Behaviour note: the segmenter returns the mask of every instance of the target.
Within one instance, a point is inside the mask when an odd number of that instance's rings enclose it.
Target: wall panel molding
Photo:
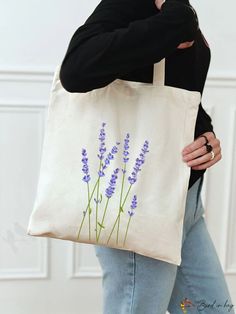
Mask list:
[[[47,279],[48,277],[49,260],[48,255],[48,239],[31,239],[27,237],[26,233],[24,233],[24,226],[21,226],[20,234],[17,234],[15,230],[4,224],[5,229],[3,228],[0,233],[1,240],[6,241],[6,245],[12,242],[18,246],[18,251],[21,252],[21,243],[25,243],[29,248],[27,248],[27,253],[30,257],[32,253],[31,251],[32,247],[37,251],[36,260],[30,268],[27,261],[26,267],[24,267],[24,257],[23,260],[23,266],[18,267],[17,258],[17,254],[15,254],[16,258],[15,265],[10,268],[4,267],[0,268],[0,280],[27,279]],[[11,119],[11,115],[21,117],[23,117],[19,115],[34,115],[37,125],[36,127],[37,131],[37,136],[36,141],[37,151],[41,151],[41,147],[43,138],[45,119],[45,109],[46,103],[36,102],[27,102],[21,100],[17,101],[10,101],[12,100],[4,101],[0,100],[0,114],[7,114],[9,119]],[[16,218],[16,222],[12,221],[11,224],[19,223]],[[8,132],[15,132],[10,127]],[[4,214],[0,219],[4,222]],[[10,209],[14,205],[10,204]],[[33,192],[30,189],[28,193]],[[6,211],[8,204],[6,204]],[[24,209],[26,213],[26,208],[24,208]],[[23,184],[25,184],[23,180]]]
[[[208,171],[206,171],[204,175],[204,180],[202,189],[201,193],[201,197],[203,205],[203,206],[206,210],[204,214],[204,216],[206,219],[207,221],[207,211],[208,205],[209,189],[208,190],[209,179],[210,175]],[[206,108],[206,112],[211,116],[212,120],[214,120],[215,114],[215,107],[213,106],[209,106]]]
[[[15,101],[9,100],[0,100],[0,108],[5,110],[10,109],[10,110],[19,108],[24,109],[32,109],[34,110],[35,108],[40,109],[44,109],[48,106],[47,102],[35,101],[23,101],[20,99],[18,100],[13,100]]]
[[[71,279],[86,278],[101,278],[102,276],[101,269],[98,264],[93,266],[83,266],[81,262],[81,258],[83,253],[83,250],[87,248],[83,247],[81,246],[83,245],[78,245],[78,243],[71,243],[70,245],[69,264],[70,262],[69,276]]]
[[[24,81],[37,82],[49,82],[51,81],[53,76],[54,70],[52,67],[43,67],[45,68],[37,67],[23,67],[17,66],[19,67],[8,67],[0,68],[0,81],[20,82]]]
[[[232,239],[234,239],[234,235],[236,235],[235,224],[236,218],[235,211],[233,207],[235,205],[234,201],[236,200],[235,193],[236,171],[235,160],[236,162],[236,108],[233,108],[231,114],[232,119],[230,125],[230,132],[231,138],[230,145],[228,170],[227,174],[228,184],[229,189],[228,190],[227,201],[225,205],[227,206],[227,226],[225,240],[225,245],[226,249],[225,254],[225,274],[236,275],[236,260],[233,259],[236,255],[236,246],[235,248],[236,241]]]
[[[236,87],[236,77],[235,75],[231,76],[229,75],[223,74],[221,75],[216,75],[208,76],[207,80],[206,81],[206,87],[216,87],[225,88],[230,87],[228,88]]]
[[[49,277],[49,256],[48,239],[37,239],[38,243],[39,250],[38,251],[38,257],[39,255],[38,263],[39,267],[37,268],[30,268],[0,269],[0,281],[3,280],[17,280],[28,279],[26,280],[35,279],[48,279]]]
[[[13,67],[7,66],[3,67],[0,67],[0,81],[10,81],[15,82],[20,81],[20,82],[24,81],[37,82],[51,82],[56,67],[49,66],[39,67],[35,67],[15,66]],[[213,87],[236,87],[236,73],[225,73],[213,73],[208,75],[206,82],[206,86]]]

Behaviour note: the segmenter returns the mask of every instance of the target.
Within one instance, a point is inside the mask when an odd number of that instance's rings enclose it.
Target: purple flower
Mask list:
[[[128,213],[131,218],[134,214],[135,213],[134,210],[137,206],[137,197],[138,196],[134,195],[132,201],[130,208],[131,208],[131,212],[129,209]]]
[[[133,168],[134,170],[128,178],[128,180],[130,184],[134,184],[135,183],[137,179],[137,175],[140,170],[141,172],[141,166],[145,161],[145,154],[150,151],[148,151],[148,144],[149,144],[147,140],[145,140],[144,144],[142,150],[141,148],[142,152],[139,155],[140,158],[136,158],[136,162],[134,167]]]
[[[110,182],[109,183],[109,187],[106,189],[105,193],[108,198],[110,198],[113,194],[115,190],[116,181],[118,176],[117,175],[119,171],[119,168],[116,168],[111,176]]]
[[[104,157],[104,153],[106,152],[105,143],[105,131],[104,126],[105,128],[106,123],[102,123],[102,128],[100,129],[100,133],[99,137],[100,143],[99,150],[100,154],[97,155],[100,160],[102,160]]]
[[[89,182],[91,178],[90,179],[88,164],[87,152],[86,149],[82,149],[82,157],[83,155],[82,161],[83,165],[82,170],[85,175],[84,174],[83,181],[85,182]]]
[[[99,170],[98,173],[99,177],[101,177],[105,176],[105,173],[101,170]]]
[[[129,132],[128,134],[127,132],[126,137],[124,140],[124,146],[123,157],[124,155],[123,159],[124,163],[127,163],[129,159],[127,156],[129,155],[128,148],[129,150],[129,144],[128,146],[129,142]]]
[[[134,194],[131,205],[131,209],[135,209],[137,206],[137,196],[135,195]]]
[[[114,155],[118,152],[118,147],[116,147],[121,143],[117,142],[116,143],[117,146],[114,146],[113,147],[111,151],[111,153],[110,151],[104,161],[104,163],[102,167],[102,170],[98,173],[100,177],[105,175],[103,171],[107,168],[110,163],[110,161],[114,159]]]

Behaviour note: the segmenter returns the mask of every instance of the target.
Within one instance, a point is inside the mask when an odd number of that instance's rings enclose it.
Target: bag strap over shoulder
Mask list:
[[[154,64],[153,77],[153,85],[162,86],[166,85],[165,84],[165,58],[164,58],[159,62]]]

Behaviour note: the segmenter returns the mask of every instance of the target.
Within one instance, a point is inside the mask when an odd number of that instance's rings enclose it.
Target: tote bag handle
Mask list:
[[[165,58],[162,59],[162,60],[157,63],[154,64],[153,75],[153,85],[162,86],[166,85],[165,84]]]

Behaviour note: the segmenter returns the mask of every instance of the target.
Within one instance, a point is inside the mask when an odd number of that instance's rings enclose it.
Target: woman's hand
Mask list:
[[[208,153],[204,144],[206,143],[206,139],[203,137],[199,137],[196,139],[190,144],[185,147],[182,152],[183,161],[187,162],[187,165],[191,167],[194,170],[200,170],[205,169],[210,167],[216,163],[222,158],[221,151],[220,140],[216,138],[213,132],[206,132],[206,133],[201,134],[206,136],[208,140],[208,144],[212,146],[215,156],[212,161],[211,159],[211,153]]]
[[[188,48],[192,46],[194,42],[194,40],[190,42],[185,42],[178,45],[177,49],[183,49]]]
[[[164,0],[155,0],[155,4],[158,9],[161,10],[161,8],[162,4],[166,1]]]

